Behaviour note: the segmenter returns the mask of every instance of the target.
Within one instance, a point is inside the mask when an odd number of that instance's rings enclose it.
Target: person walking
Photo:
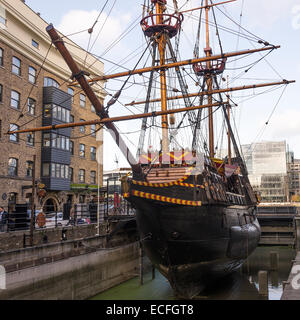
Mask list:
[[[0,232],[5,232],[6,230],[7,225],[8,213],[3,209],[5,208],[1,206],[0,209]]]
[[[66,226],[71,225],[69,224],[74,225],[75,223],[75,218],[74,220],[75,212],[73,205],[70,210],[70,215],[69,220]]]

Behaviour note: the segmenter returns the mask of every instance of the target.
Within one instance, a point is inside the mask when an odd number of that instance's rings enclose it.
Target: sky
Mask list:
[[[225,26],[236,32],[240,31],[247,36],[255,35],[275,45],[281,45],[280,49],[274,51],[267,57],[267,61],[262,60],[245,74],[245,66],[261,58],[259,54],[254,57],[247,57],[227,64],[228,69],[224,75],[229,77],[230,85],[236,86],[242,83],[249,84],[275,81],[284,79],[297,80],[296,84],[291,84],[283,91],[283,87],[252,99],[253,89],[244,93],[238,92],[231,96],[233,102],[237,102],[238,106],[234,111],[235,119],[235,126],[239,133],[239,140],[241,144],[246,144],[269,140],[281,141],[286,140],[290,148],[295,154],[295,158],[300,158],[300,111],[298,98],[300,75],[300,61],[299,57],[300,47],[300,0],[239,0],[221,7],[221,11],[215,10],[220,26]],[[116,67],[108,62],[110,60],[120,62],[125,68],[133,68],[137,58],[126,62],[121,60],[132,52],[140,53],[145,49],[144,38],[141,30],[137,23],[140,19],[143,0],[109,0],[101,16],[90,41],[88,33],[82,33],[69,37],[84,48],[101,57],[107,73],[113,73],[125,70]],[[41,15],[44,20],[53,23],[55,27],[66,35],[90,28],[93,24],[106,0],[90,0],[86,1],[78,0],[53,1],[26,0],[26,4]],[[186,16],[183,24],[184,32],[181,37],[184,49],[181,58],[185,59],[192,58],[197,29],[195,21],[196,14]],[[105,134],[104,149],[104,170],[114,169],[118,166],[128,166],[125,159],[120,153],[107,134]],[[225,52],[262,47],[254,42],[221,30],[220,34]],[[130,88],[121,95],[120,102],[111,108],[111,116],[130,114],[128,108],[124,108],[124,104],[133,100],[142,99],[145,94],[142,90]],[[134,154],[139,135],[140,121],[135,121],[117,124],[121,132],[133,132],[124,136]],[[107,50],[111,43],[132,23],[132,31],[111,48]],[[202,0],[178,0],[179,6],[187,3],[187,8],[200,6]],[[120,87],[121,83],[116,81],[106,83],[107,90],[113,93]],[[215,34],[212,30],[211,35],[213,51],[217,53],[219,49]],[[228,18],[235,20],[252,33],[246,32]],[[97,36],[104,21],[107,21],[99,36]],[[263,92],[256,89],[255,93]],[[118,163],[114,161],[117,157]]]

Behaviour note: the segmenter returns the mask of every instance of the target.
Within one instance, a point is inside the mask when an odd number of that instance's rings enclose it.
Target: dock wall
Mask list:
[[[62,243],[55,243],[50,245],[23,249],[16,251],[1,254],[1,264],[6,268],[6,290],[0,290],[0,299],[16,299],[21,300],[25,299],[36,300],[63,300],[86,299],[95,295],[127,280],[134,277],[138,274],[139,254],[139,243],[135,242],[111,248],[104,248],[105,242],[105,237],[91,237],[93,238],[66,242]]]
[[[34,246],[23,248],[23,240],[24,232],[0,233],[0,271],[5,270],[6,284],[6,289],[2,289],[0,282],[0,300],[46,300],[56,300],[87,299],[138,275],[139,271],[139,243],[135,219],[120,221],[112,221],[105,225],[101,226],[100,235],[95,235],[96,230],[94,225],[38,230],[34,231]],[[48,240],[45,244],[45,236]]]

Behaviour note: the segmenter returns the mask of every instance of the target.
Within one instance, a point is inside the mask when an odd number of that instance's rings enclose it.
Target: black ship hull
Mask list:
[[[219,278],[231,273],[240,267],[244,261],[256,248],[260,238],[260,227],[255,215],[255,207],[243,206],[205,205],[198,207],[193,207],[162,203],[132,196],[130,201],[136,209],[138,227],[145,251],[147,255],[155,266],[169,281],[176,295],[181,298],[189,299],[200,293],[205,287]]]

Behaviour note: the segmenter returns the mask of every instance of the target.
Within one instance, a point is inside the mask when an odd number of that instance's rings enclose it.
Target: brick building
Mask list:
[[[0,204],[4,206],[31,202],[31,192],[33,156],[36,155],[35,169],[37,182],[41,185],[45,185],[46,195],[42,198],[37,199],[38,208],[48,206],[53,209],[62,210],[62,205],[67,202],[78,203],[88,202],[92,196],[96,195],[98,180],[98,167],[96,159],[96,150],[100,148],[100,159],[102,155],[102,130],[97,126],[70,128],[53,131],[31,134],[7,135],[6,132],[11,129],[39,127],[45,125],[97,119],[94,109],[80,88],[67,86],[71,81],[71,72],[60,55],[51,43],[49,36],[45,30],[48,24],[38,14],[33,11],[22,0],[0,0]],[[86,56],[86,52],[66,38],[67,42],[71,44],[67,46],[78,65],[83,68],[84,62],[90,68],[84,68],[92,75],[103,75],[103,63],[90,55]],[[96,93],[102,102],[105,96],[104,92],[99,89]],[[99,183],[102,184],[102,177],[103,167],[99,164]]]

